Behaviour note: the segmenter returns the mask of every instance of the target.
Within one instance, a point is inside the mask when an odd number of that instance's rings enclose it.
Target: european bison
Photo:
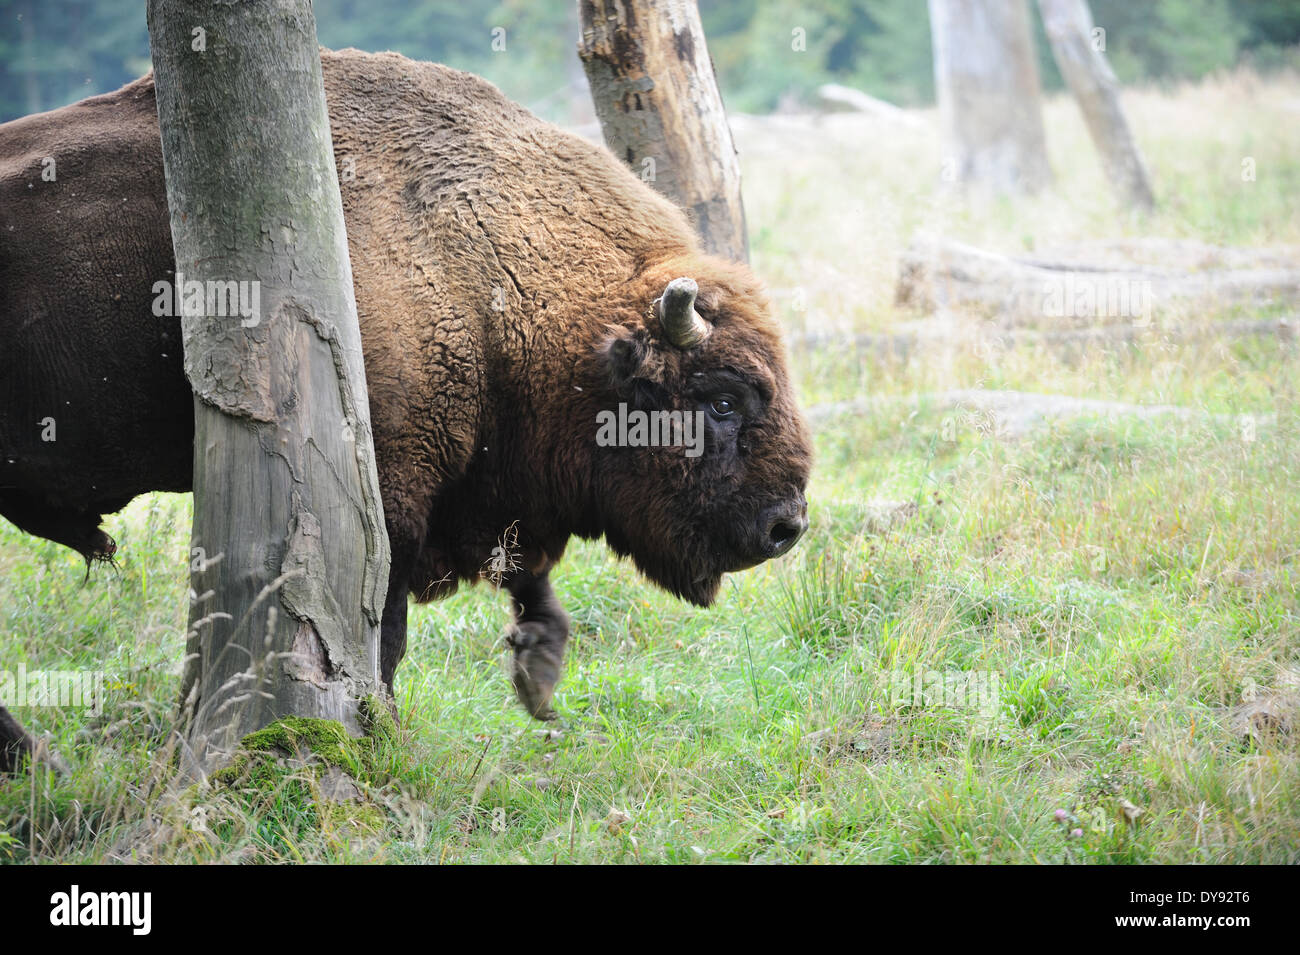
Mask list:
[[[759,284],[747,267],[704,255],[684,214],[625,169],[608,151],[538,119],[480,78],[436,65],[351,50],[321,53],[363,341],[379,477],[393,560],[383,624],[381,670],[389,686],[406,644],[407,595],[430,601],[481,577],[505,536],[518,541],[504,581],[514,600],[514,685],[528,712],[545,719],[562,663],[569,623],[547,580],[570,536],[601,537],[657,584],[699,606],[712,602],[722,576],[787,552],[804,530],[811,445],[793,396],[779,330]],[[115,546],[98,524],[141,492],[191,489],[193,410],[176,319],[154,317],[155,285],[174,269],[152,76],[114,92],[0,126],[0,514],[25,531],[73,547],[89,560],[111,556]],[[614,413],[669,411],[700,427],[697,446],[623,446],[597,441],[598,428]],[[41,440],[51,418],[57,440]]]

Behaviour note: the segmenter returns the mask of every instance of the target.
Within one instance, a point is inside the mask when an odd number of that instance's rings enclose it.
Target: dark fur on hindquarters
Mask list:
[[[35,744],[33,739],[13,716],[4,707],[0,707],[0,773],[9,774],[15,772],[23,762],[25,757],[31,757]]]

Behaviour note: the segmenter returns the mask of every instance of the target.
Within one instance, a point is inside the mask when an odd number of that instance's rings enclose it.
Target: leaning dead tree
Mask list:
[[[646,181],[687,210],[707,250],[734,260],[748,260],[748,247],[738,157],[707,48],[695,0],[579,0],[581,29],[579,49],[606,145]]]
[[[235,4],[182,0],[148,0],[148,15],[186,368],[195,396],[194,489],[190,626],[184,702],[189,718],[190,772],[212,768],[246,734],[286,714],[337,720],[354,733],[363,731],[363,699],[382,690],[377,670],[380,613],[384,602],[389,556],[371,440],[367,392],[345,231],[311,0],[268,0]]]
[[[1035,192],[1051,181],[1040,101],[1040,86],[1025,0],[929,0],[936,90],[945,142],[944,177],[950,181],[985,186],[996,192]]]
[[[1087,0],[1038,0],[1046,33],[1059,69],[1082,112],[1092,138],[1102,158],[1103,168],[1121,200],[1146,211],[1154,207],[1154,199],[1147,170],[1120,104],[1118,83],[1104,56],[1103,33],[1096,32]]]

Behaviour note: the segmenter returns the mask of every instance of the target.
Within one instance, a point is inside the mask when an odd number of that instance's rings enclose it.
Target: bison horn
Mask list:
[[[696,312],[694,305],[698,292],[697,282],[688,277],[679,277],[669,282],[658,302],[658,313],[667,339],[678,347],[691,348],[705,340],[711,331],[709,324]]]

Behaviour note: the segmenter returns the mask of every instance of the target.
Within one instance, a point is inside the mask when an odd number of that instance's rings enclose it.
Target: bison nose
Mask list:
[[[768,559],[778,557],[790,550],[807,529],[806,505],[801,502],[787,502],[765,510],[759,520],[763,535],[763,548]]]

